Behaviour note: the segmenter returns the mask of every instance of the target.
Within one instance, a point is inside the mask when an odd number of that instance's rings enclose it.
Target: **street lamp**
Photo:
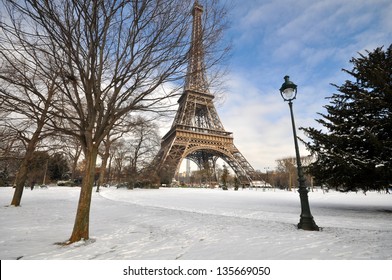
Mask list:
[[[301,206],[301,211],[300,220],[298,224],[299,229],[314,231],[318,231],[319,229],[314,220],[312,215],[311,215],[308,197],[308,190],[305,185],[305,179],[303,173],[296,131],[292,106],[292,101],[296,98],[297,92],[297,87],[294,83],[289,80],[289,76],[286,75],[284,78],[285,81],[280,88],[280,92],[283,99],[288,102],[290,110],[294,140],[296,155],[297,167],[299,186],[298,192],[299,191]]]
[[[266,188],[266,184],[268,180],[268,171],[269,167],[264,167],[265,171],[266,169],[266,175],[265,186]]]

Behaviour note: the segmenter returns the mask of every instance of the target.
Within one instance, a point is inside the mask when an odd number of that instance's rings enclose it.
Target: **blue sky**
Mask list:
[[[230,12],[231,26],[227,31],[226,38],[232,41],[233,47],[228,66],[229,70],[224,101],[216,105],[222,122],[226,130],[233,132],[234,143],[254,168],[264,172],[267,167],[271,170],[275,168],[277,159],[295,155],[288,105],[282,99],[278,90],[282,84],[284,75],[289,75],[292,81],[298,85],[298,94],[294,104],[294,112],[297,127],[318,126],[314,119],[318,117],[317,112],[324,112],[323,108],[328,102],[325,97],[331,96],[335,89],[329,83],[341,84],[350,77],[340,69],[352,69],[349,59],[367,51],[383,45],[388,47],[392,42],[392,1],[388,0],[318,0],[232,0],[233,8]],[[301,156],[309,154],[301,143]]]

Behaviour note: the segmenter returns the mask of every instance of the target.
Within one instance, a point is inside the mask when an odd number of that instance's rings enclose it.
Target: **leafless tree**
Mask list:
[[[115,181],[118,183],[126,183],[134,186],[135,181],[144,181],[148,176],[151,180],[151,174],[143,174],[150,165],[160,148],[160,137],[158,133],[158,128],[153,119],[149,119],[138,116],[126,122],[130,125],[115,127],[109,135],[104,139],[100,148],[100,153],[102,162],[100,172],[100,183],[101,185],[106,173],[106,166],[112,162],[115,175]],[[112,155],[112,160],[109,159]]]
[[[190,12],[193,0],[98,0],[94,1],[64,0],[43,1],[33,0],[16,1],[2,0],[6,5],[10,22],[2,22],[3,39],[9,42],[15,33],[24,34],[16,38],[18,42],[34,47],[34,52],[42,53],[49,57],[49,65],[55,70],[51,72],[59,76],[56,80],[56,89],[61,89],[61,94],[55,94],[50,113],[50,125],[63,133],[78,138],[84,153],[86,165],[73,231],[66,244],[89,238],[89,220],[91,200],[98,150],[101,143],[123,116],[136,111],[162,112],[167,106],[166,99],[179,93],[164,86],[183,78],[186,68],[191,20]],[[208,1],[204,8],[209,11],[205,19],[211,28],[205,31],[206,53],[217,59],[209,59],[206,63],[215,64],[226,50],[218,46],[220,36],[225,23],[224,10],[217,1]],[[38,64],[41,69],[42,60],[33,60],[32,65]],[[170,87],[178,90],[178,85]]]
[[[111,133],[107,134],[102,143],[100,147],[99,154],[101,158],[101,164],[99,177],[96,191],[99,192],[99,187],[105,183],[108,183],[107,180],[107,168],[108,164],[110,165],[111,148],[112,148],[115,142],[123,137],[124,131],[112,129]],[[106,178],[106,182],[105,181]]]
[[[283,174],[285,174],[285,180],[287,185],[290,190],[293,185],[295,186],[296,170],[296,159],[293,157],[286,157],[288,158],[284,158],[276,160],[277,164],[277,172],[279,172]]]
[[[128,152],[126,144],[124,139],[120,139],[122,140],[116,142],[116,148],[114,153],[113,162],[113,166],[115,177],[115,181],[119,183],[124,183],[126,179],[125,178],[125,170],[127,154]]]
[[[138,116],[133,130],[131,133],[131,137],[127,140],[128,156],[129,161],[128,174],[128,181],[133,185],[138,181],[142,183],[152,183],[151,176],[154,174],[147,174],[150,176],[145,176],[149,169],[149,167],[159,150],[160,146],[160,137],[158,133],[158,129],[157,125],[152,121]]]
[[[285,174],[285,180],[287,181],[287,185],[290,190],[292,186],[296,186],[297,176],[296,158],[294,157],[289,157],[285,158],[276,160],[277,164],[277,168],[276,170],[278,173]],[[306,169],[306,165],[307,166],[313,161],[313,157],[311,156],[303,156],[305,157],[301,157],[301,162],[303,167]],[[307,181],[311,182],[311,178],[310,176],[307,180]]]
[[[124,137],[124,134],[130,133],[130,131],[137,129],[137,121],[132,120],[135,119],[129,115],[125,115],[122,120],[118,122],[118,124],[111,129],[110,133],[107,134],[102,143],[99,149],[99,155],[101,158],[100,176],[99,176],[97,188],[97,192],[99,192],[99,187],[105,183],[108,183],[107,168],[108,164],[111,165],[111,159],[112,159],[116,149],[116,142]],[[118,145],[122,147],[122,142]]]
[[[46,124],[48,120],[48,111],[50,107],[54,96],[56,92],[56,73],[52,71],[47,74],[39,67],[30,61],[36,61],[40,59],[47,62],[46,56],[40,57],[35,53],[31,47],[25,44],[16,44],[24,34],[15,33],[14,39],[16,40],[14,47],[10,49],[8,44],[0,45],[0,56],[1,64],[0,79],[2,82],[0,86],[0,91],[1,109],[6,112],[9,112],[9,117],[2,123],[8,128],[16,132],[17,138],[23,142],[25,146],[25,153],[20,163],[15,183],[15,190],[11,205],[19,206],[21,202],[24,187],[27,179],[28,165],[38,144],[44,138],[48,136],[51,132],[45,129]]]
[[[110,183],[118,183],[120,182],[117,175],[117,168],[116,164],[117,158],[116,160],[118,150],[122,149],[124,145],[124,142],[122,138],[120,138],[110,144],[109,152],[109,156],[108,160],[107,167],[106,181]],[[124,162],[125,160],[125,155],[123,160]],[[126,163],[121,163],[122,165]]]
[[[63,135],[59,135],[57,140],[62,142],[61,152],[66,156],[70,170],[70,181],[73,182],[75,181],[77,175],[77,171],[78,163],[79,162],[82,151],[82,147],[81,146],[78,138],[71,136]]]
[[[8,126],[5,118],[0,121],[0,171],[1,175],[0,182],[5,185],[13,184],[15,181],[15,175],[17,171],[20,161],[23,155],[24,151],[23,143],[19,140],[17,136],[17,132]],[[4,115],[2,113],[2,118]]]

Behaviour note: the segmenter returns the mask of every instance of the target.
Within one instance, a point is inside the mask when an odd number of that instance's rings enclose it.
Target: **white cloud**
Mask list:
[[[270,92],[263,92],[258,89],[254,85],[250,85],[245,77],[236,74],[231,77],[230,82],[231,91],[227,93],[226,103],[218,110],[225,129],[229,131],[233,132],[234,142],[237,147],[255,169],[263,170],[266,167],[275,168],[277,159],[295,155],[293,140],[292,129],[288,105],[281,98],[277,90]],[[307,154],[303,146],[301,152]],[[298,118],[297,123],[303,123]]]

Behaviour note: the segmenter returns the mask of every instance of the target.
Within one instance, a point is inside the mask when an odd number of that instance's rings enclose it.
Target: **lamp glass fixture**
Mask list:
[[[294,99],[295,95],[295,90],[292,88],[288,88],[284,90],[283,89],[282,95],[283,93],[284,99],[289,100],[290,100]]]
[[[291,101],[296,98],[297,90],[297,85],[296,85],[291,81],[289,80],[289,76],[286,75],[284,78],[285,82],[282,85],[280,89],[280,94],[281,92],[282,98],[286,101]]]

